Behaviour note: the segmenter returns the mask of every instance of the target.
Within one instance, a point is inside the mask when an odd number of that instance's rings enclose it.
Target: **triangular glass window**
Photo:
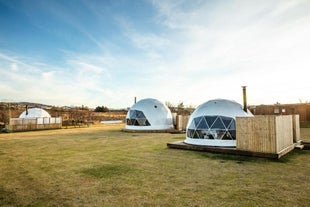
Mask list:
[[[189,129],[195,129],[194,121],[193,119],[188,128]]]
[[[220,117],[218,117],[215,121],[211,127],[213,129],[225,129],[225,127],[223,123],[224,122],[222,122]]]
[[[218,139],[222,140],[226,133],[224,130],[218,130],[217,133],[217,139]]]
[[[133,121],[133,125],[138,126],[139,126],[139,124],[135,118]]]
[[[138,122],[140,126],[145,126],[146,119],[137,119],[137,123]]]
[[[197,129],[201,129],[200,130],[204,129],[208,129],[208,126],[205,119],[203,118],[205,117],[202,117],[198,125],[197,124]]]
[[[141,111],[136,110],[136,118],[146,118],[143,112]]]
[[[203,117],[197,117],[193,119],[194,125],[195,123],[195,127],[196,129],[198,125],[202,118]]]
[[[225,136],[221,139],[226,140],[233,140],[233,138],[229,131],[226,131]]]
[[[193,138],[194,136],[194,134],[195,130],[193,130],[189,129],[188,131],[187,129],[187,135],[189,138]]]
[[[229,126],[229,130],[235,130],[236,129],[235,125],[235,121],[234,118]]]
[[[230,125],[232,120],[234,120],[232,118],[228,117],[221,116],[221,118],[225,126],[225,128],[229,128],[229,124]]]
[[[217,117],[218,116],[205,116],[205,118],[209,127],[211,127]]]
[[[135,119],[136,117],[136,110],[130,110],[129,115],[129,116],[131,119]]]
[[[151,125],[147,119],[146,120],[145,125],[148,126],[150,126]]]
[[[195,131],[194,134],[193,138],[199,138],[199,133],[198,135],[197,131]]]
[[[206,116],[203,117],[207,126],[206,128],[210,128],[210,124],[209,126],[207,122]]]

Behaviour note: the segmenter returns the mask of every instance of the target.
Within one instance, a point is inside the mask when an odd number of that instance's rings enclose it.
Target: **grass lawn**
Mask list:
[[[119,131],[124,125],[103,125],[86,128],[79,128],[17,133],[0,134],[0,206],[174,206],[302,206],[310,206],[310,151],[301,151],[295,150],[279,160],[228,155],[172,149],[166,148],[166,143],[184,139],[184,134],[168,134],[126,133]]]

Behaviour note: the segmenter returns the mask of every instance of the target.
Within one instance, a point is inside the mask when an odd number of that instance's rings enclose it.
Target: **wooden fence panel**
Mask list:
[[[61,128],[62,126],[62,124],[61,117],[55,117],[57,118],[51,117],[53,118],[45,117],[43,118],[34,118],[30,119],[18,118],[11,118],[10,120],[10,124],[6,126],[7,129],[11,131],[27,131],[45,129],[54,129]],[[51,123],[51,120],[54,119],[53,123]]]
[[[187,115],[177,115],[176,118],[176,129],[182,131],[182,130],[186,130],[187,122],[188,124],[189,116]]]
[[[279,152],[283,149],[293,144],[293,129],[292,116],[290,115],[287,115],[283,116],[277,116],[275,117],[276,125],[276,148],[277,152]]]
[[[300,141],[301,140],[300,135],[300,126],[299,115],[297,114],[292,116],[293,120],[293,141],[296,143]]]

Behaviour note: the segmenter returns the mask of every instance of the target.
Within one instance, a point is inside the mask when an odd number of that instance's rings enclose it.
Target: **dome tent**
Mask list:
[[[143,99],[134,104],[130,109],[127,114],[126,119],[126,125],[125,129],[132,130],[162,130],[173,129],[173,125],[172,116],[170,111],[168,107],[159,101],[155,99],[147,98],[149,99]]]
[[[206,102],[197,107],[190,117],[186,129],[186,138],[184,142],[188,144],[199,145],[213,146],[232,147],[236,147],[236,136],[235,119],[236,117],[253,116],[250,111],[244,112],[242,105],[238,104],[237,102],[223,99],[214,99]]]
[[[19,117],[20,118],[25,118],[23,119],[32,118],[39,118],[48,117],[50,118],[51,116],[48,112],[40,108],[30,108],[23,112],[22,113]]]

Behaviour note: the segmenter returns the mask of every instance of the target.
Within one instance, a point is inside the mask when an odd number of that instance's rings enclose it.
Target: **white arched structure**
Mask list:
[[[127,114],[126,119],[126,127],[124,128],[131,130],[162,130],[173,129],[173,122],[171,112],[168,107],[159,101],[155,99],[147,98],[149,99],[143,99],[134,104],[130,109]]]
[[[40,108],[31,108],[23,112],[22,113],[19,117],[20,118],[25,118],[23,119],[32,118],[43,118],[47,117],[50,118],[51,116],[48,112]]]
[[[236,131],[235,118],[238,117],[253,116],[250,111],[245,112],[240,104],[234,101],[227,100],[223,99],[215,99],[204,103],[197,107],[190,117],[186,129],[186,138],[184,142],[188,144],[199,145],[211,146],[230,147],[236,147]]]

